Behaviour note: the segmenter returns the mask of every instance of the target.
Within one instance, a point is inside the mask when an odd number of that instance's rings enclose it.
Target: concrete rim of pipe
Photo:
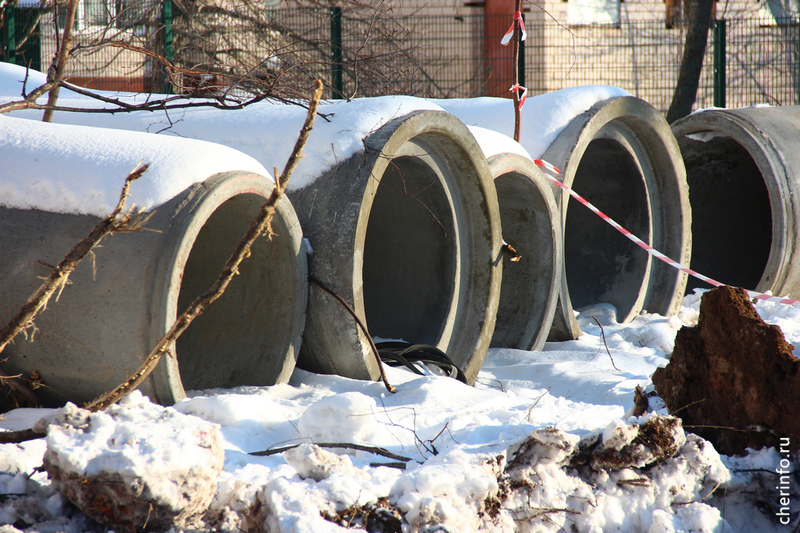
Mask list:
[[[800,276],[795,274],[794,259],[799,244],[797,234],[800,227],[800,198],[795,177],[800,166],[800,153],[797,148],[800,137],[800,106],[708,110],[690,115],[673,123],[672,129],[684,157],[692,207],[693,237],[692,269],[723,283],[763,292],[800,297]],[[709,288],[706,283],[690,279],[689,287]]]
[[[600,102],[570,122],[543,154],[542,158],[562,169],[560,180],[652,247],[682,264],[688,264],[691,251],[690,210],[684,166],[677,143],[665,119],[649,103],[634,97],[617,97]],[[600,303],[610,303],[616,307],[618,322],[627,322],[644,310],[669,316],[679,310],[687,281],[685,273],[653,258],[581,204],[570,207],[569,195],[565,192],[556,196],[561,207],[564,244],[564,272],[559,305],[551,332],[550,340],[576,339],[580,332],[573,310]]]
[[[309,186],[289,194],[313,251],[309,258],[310,273],[344,299],[364,321],[373,337],[435,345],[447,353],[473,383],[480,369],[491,341],[499,299],[501,278],[501,224],[495,189],[485,157],[470,131],[456,118],[442,111],[421,111],[391,120],[364,139],[364,150],[326,173]],[[308,370],[360,379],[377,379],[378,366],[366,339],[344,308],[329,295],[312,285],[310,289],[308,316],[299,366]]]
[[[82,262],[69,278],[73,284],[35,320],[39,330],[33,343],[21,339],[7,348],[5,372],[39,372],[47,386],[36,391],[45,405],[62,405],[66,400],[84,404],[129,378],[186,305],[210,287],[274,187],[271,179],[246,172],[225,172],[194,185],[154,210],[145,227],[152,230],[111,236],[96,251],[96,257]],[[185,390],[246,385],[268,385],[289,380],[302,336],[307,298],[307,266],[299,223],[287,198],[279,200],[273,225],[276,236],[271,242],[261,237],[227,290],[184,333],[139,390],[163,404],[171,404],[185,397]],[[18,308],[38,285],[36,276],[44,271],[38,260],[54,264],[99,221],[97,216],[61,214],[35,210],[0,209],[0,223],[6,228],[19,227],[17,235],[0,234],[4,249],[19,251],[0,258],[0,276],[12,282],[0,288],[0,298],[6,310]]]
[[[273,238],[262,236],[251,246],[251,255],[242,262],[236,275],[222,296],[204,311],[177,341],[176,357],[165,359],[154,374],[154,387],[158,398],[173,402],[185,396],[185,390],[248,385],[271,385],[288,381],[294,369],[302,339],[308,295],[307,258],[300,225],[290,201],[284,196],[277,202],[272,223]],[[172,231],[155,268],[153,293],[160,298],[151,320],[151,344],[168,329],[175,317],[215,282],[225,263],[273,190],[271,179],[249,173],[230,172],[216,175],[195,186],[173,217],[173,226],[179,225],[181,231]]]
[[[527,157],[511,153],[503,153],[489,157],[489,165],[493,176],[498,198],[504,240],[513,246],[522,258],[513,263],[507,255],[504,261],[501,294],[492,346],[529,350],[541,350],[546,342],[557,306],[563,268],[562,242],[560,212],[555,201],[551,184],[536,165]]]

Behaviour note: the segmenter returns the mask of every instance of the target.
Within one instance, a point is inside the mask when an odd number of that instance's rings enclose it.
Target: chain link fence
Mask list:
[[[125,24],[90,24],[88,7],[76,27],[78,48],[68,76],[76,83],[98,89],[143,91],[160,90],[209,95],[241,95],[300,96],[312,79],[321,78],[331,90],[330,98],[402,94],[436,98],[506,95],[512,81],[510,46],[506,58],[490,57],[491,42],[502,37],[490,29],[508,27],[510,16],[492,25],[485,15],[378,17],[373,13],[344,9],[267,9],[244,0],[215,9],[193,12],[175,0],[174,16],[166,17],[162,4],[152,3],[129,14],[118,0],[116,12],[106,13],[105,21],[124,20]],[[528,37],[523,48],[524,71],[520,79],[532,95],[587,84],[613,85],[625,89],[666,113],[674,91],[688,23],[621,21],[616,25],[569,26],[553,21],[525,23]],[[716,76],[717,104],[723,94],[727,108],[759,104],[787,105],[800,104],[800,27],[797,20],[774,21],[750,18],[725,20],[725,32],[710,31],[695,108],[709,107],[715,103],[714,51],[725,51],[724,79]],[[46,71],[55,52],[57,19],[51,12],[16,7],[4,9],[2,59]],[[165,75],[164,62],[154,58],[154,53],[178,67],[169,78]]]

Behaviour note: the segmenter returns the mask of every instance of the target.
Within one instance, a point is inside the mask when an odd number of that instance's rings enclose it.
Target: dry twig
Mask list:
[[[404,462],[410,461],[411,459],[388,451],[383,448],[373,446],[348,443],[312,443],[322,448],[334,448],[353,449],[367,452]],[[300,443],[263,451],[249,453],[249,455],[258,456],[269,456],[279,454],[292,449],[299,447]]]
[[[721,484],[721,482],[715,485],[708,493],[696,499],[686,502],[672,502],[671,505],[687,505],[705,500],[713,494]]]
[[[50,122],[53,115],[53,111],[52,107],[56,103],[66,68],[69,54],[72,44],[72,31],[78,6],[78,0],[68,0],[67,4],[65,24],[63,34],[58,52],[51,65],[48,71],[47,81],[53,85],[48,94],[48,107],[45,111],[43,117],[43,122]]]
[[[208,291],[197,297],[176,320],[168,332],[162,337],[136,372],[125,382],[86,405],[87,410],[95,411],[102,410],[118,401],[139,386],[153,370],[164,354],[170,351],[173,344],[188,327],[194,319],[202,313],[204,309],[222,295],[238,270],[239,264],[249,255],[251,246],[260,235],[265,234],[271,235],[271,223],[277,202],[283,194],[289,179],[302,155],[302,151],[312,128],[318,105],[322,95],[323,85],[318,79],[314,85],[314,92],[309,107],[306,119],[297,141],[282,174],[277,181],[271,195],[262,206],[261,210],[232,254],[217,280]]]
[[[621,370],[616,366],[607,344],[605,336],[604,329],[602,325],[596,317],[592,316],[593,320],[597,323],[601,330],[601,334],[606,351],[612,363],[613,368],[618,371]]]
[[[366,327],[351,307],[337,294],[312,276],[308,276],[308,280],[313,284],[317,286],[332,296],[342,304],[358,325],[369,342],[376,359],[382,380],[387,390],[392,393],[397,392],[395,387],[390,384],[384,370],[379,352]]]

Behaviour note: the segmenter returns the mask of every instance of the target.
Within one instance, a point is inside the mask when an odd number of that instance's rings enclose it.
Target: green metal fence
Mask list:
[[[201,23],[154,3],[156,9],[116,32],[114,39],[126,41],[127,46],[108,46],[109,30],[87,26],[77,32],[78,51],[70,75],[75,82],[99,89],[161,90],[192,91],[234,94],[269,92],[283,96],[301,95],[311,79],[321,78],[331,90],[328,97],[373,96],[383,94],[406,94],[435,98],[470,97],[498,93],[497,87],[511,87],[511,75],[485,53],[488,40],[500,39],[500,35],[486,35],[487,22],[483,15],[395,17],[378,25],[373,19],[341,8],[323,9],[263,10],[233,16],[230,12],[207,14]],[[522,79],[532,95],[580,85],[599,84],[621,87],[666,112],[675,88],[687,25],[662,21],[621,21],[618,25],[571,27],[551,20],[527,22]],[[695,107],[800,104],[800,27],[797,20],[762,20],[751,18],[717,21],[712,25]],[[55,51],[52,14],[44,13],[37,26],[38,11],[6,8],[1,44],[2,59],[46,70]],[[163,65],[137,50],[150,49],[184,70],[172,80],[165,79]],[[508,17],[495,27],[507,27]]]

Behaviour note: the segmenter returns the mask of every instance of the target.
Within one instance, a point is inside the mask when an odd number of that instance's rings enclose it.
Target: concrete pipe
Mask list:
[[[345,300],[365,323],[372,337],[435,345],[447,353],[473,383],[481,366],[492,337],[500,294],[502,237],[497,199],[486,159],[468,129],[453,116],[441,111],[421,111],[391,120],[364,139],[365,149],[305,187],[289,194],[313,251],[308,261],[311,274]],[[309,370],[361,379],[377,379],[379,369],[366,338],[340,303],[311,284],[307,321],[299,365]]]
[[[489,157],[489,165],[493,176],[500,209],[503,237],[520,255],[519,261],[511,261],[511,256],[506,255],[504,259],[501,294],[492,346],[529,350],[541,350],[546,342],[557,306],[563,268],[560,214],[553,195],[552,186],[539,169],[529,158],[510,153],[503,153]]]
[[[651,105],[635,97],[619,97],[600,102],[571,121],[544,153],[544,159],[562,169],[561,179],[564,183],[641,239],[673,259],[686,265],[690,256],[690,209],[684,166],[677,143],[667,123]],[[580,332],[572,310],[600,303],[610,303],[616,307],[618,322],[629,321],[643,310],[668,315],[678,311],[686,284],[687,275],[653,258],[588,209],[563,194],[559,195],[564,236],[564,274],[559,306],[550,335],[551,340],[575,339]]]
[[[35,391],[46,405],[59,405],[67,401],[86,402],[120,384],[131,375],[184,308],[213,284],[228,258],[272,191],[272,182],[263,176],[242,172],[226,172],[198,183],[157,208],[146,224],[147,231],[114,235],[104,240],[93,256],[81,262],[70,277],[71,284],[35,321],[37,331],[26,340],[20,335],[4,352],[3,372],[28,376],[36,370],[46,386]],[[139,390],[162,403],[171,404],[185,396],[185,390],[244,385],[268,385],[287,380],[292,373],[302,334],[307,296],[306,257],[299,224],[288,199],[280,200],[273,225],[276,238],[258,240],[225,293],[191,324],[172,349],[176,357],[165,358]],[[41,280],[100,219],[95,216],[57,213],[40,210],[0,207],[0,298],[2,317],[7,322],[40,284]]]
[[[786,106],[703,111],[676,121],[672,126],[685,162],[692,209],[693,248],[691,268],[720,282],[761,292],[770,291],[777,295],[789,295],[794,298],[800,297],[800,277],[795,258],[800,248],[800,178],[800,106]],[[709,286],[691,277],[689,288]]]

